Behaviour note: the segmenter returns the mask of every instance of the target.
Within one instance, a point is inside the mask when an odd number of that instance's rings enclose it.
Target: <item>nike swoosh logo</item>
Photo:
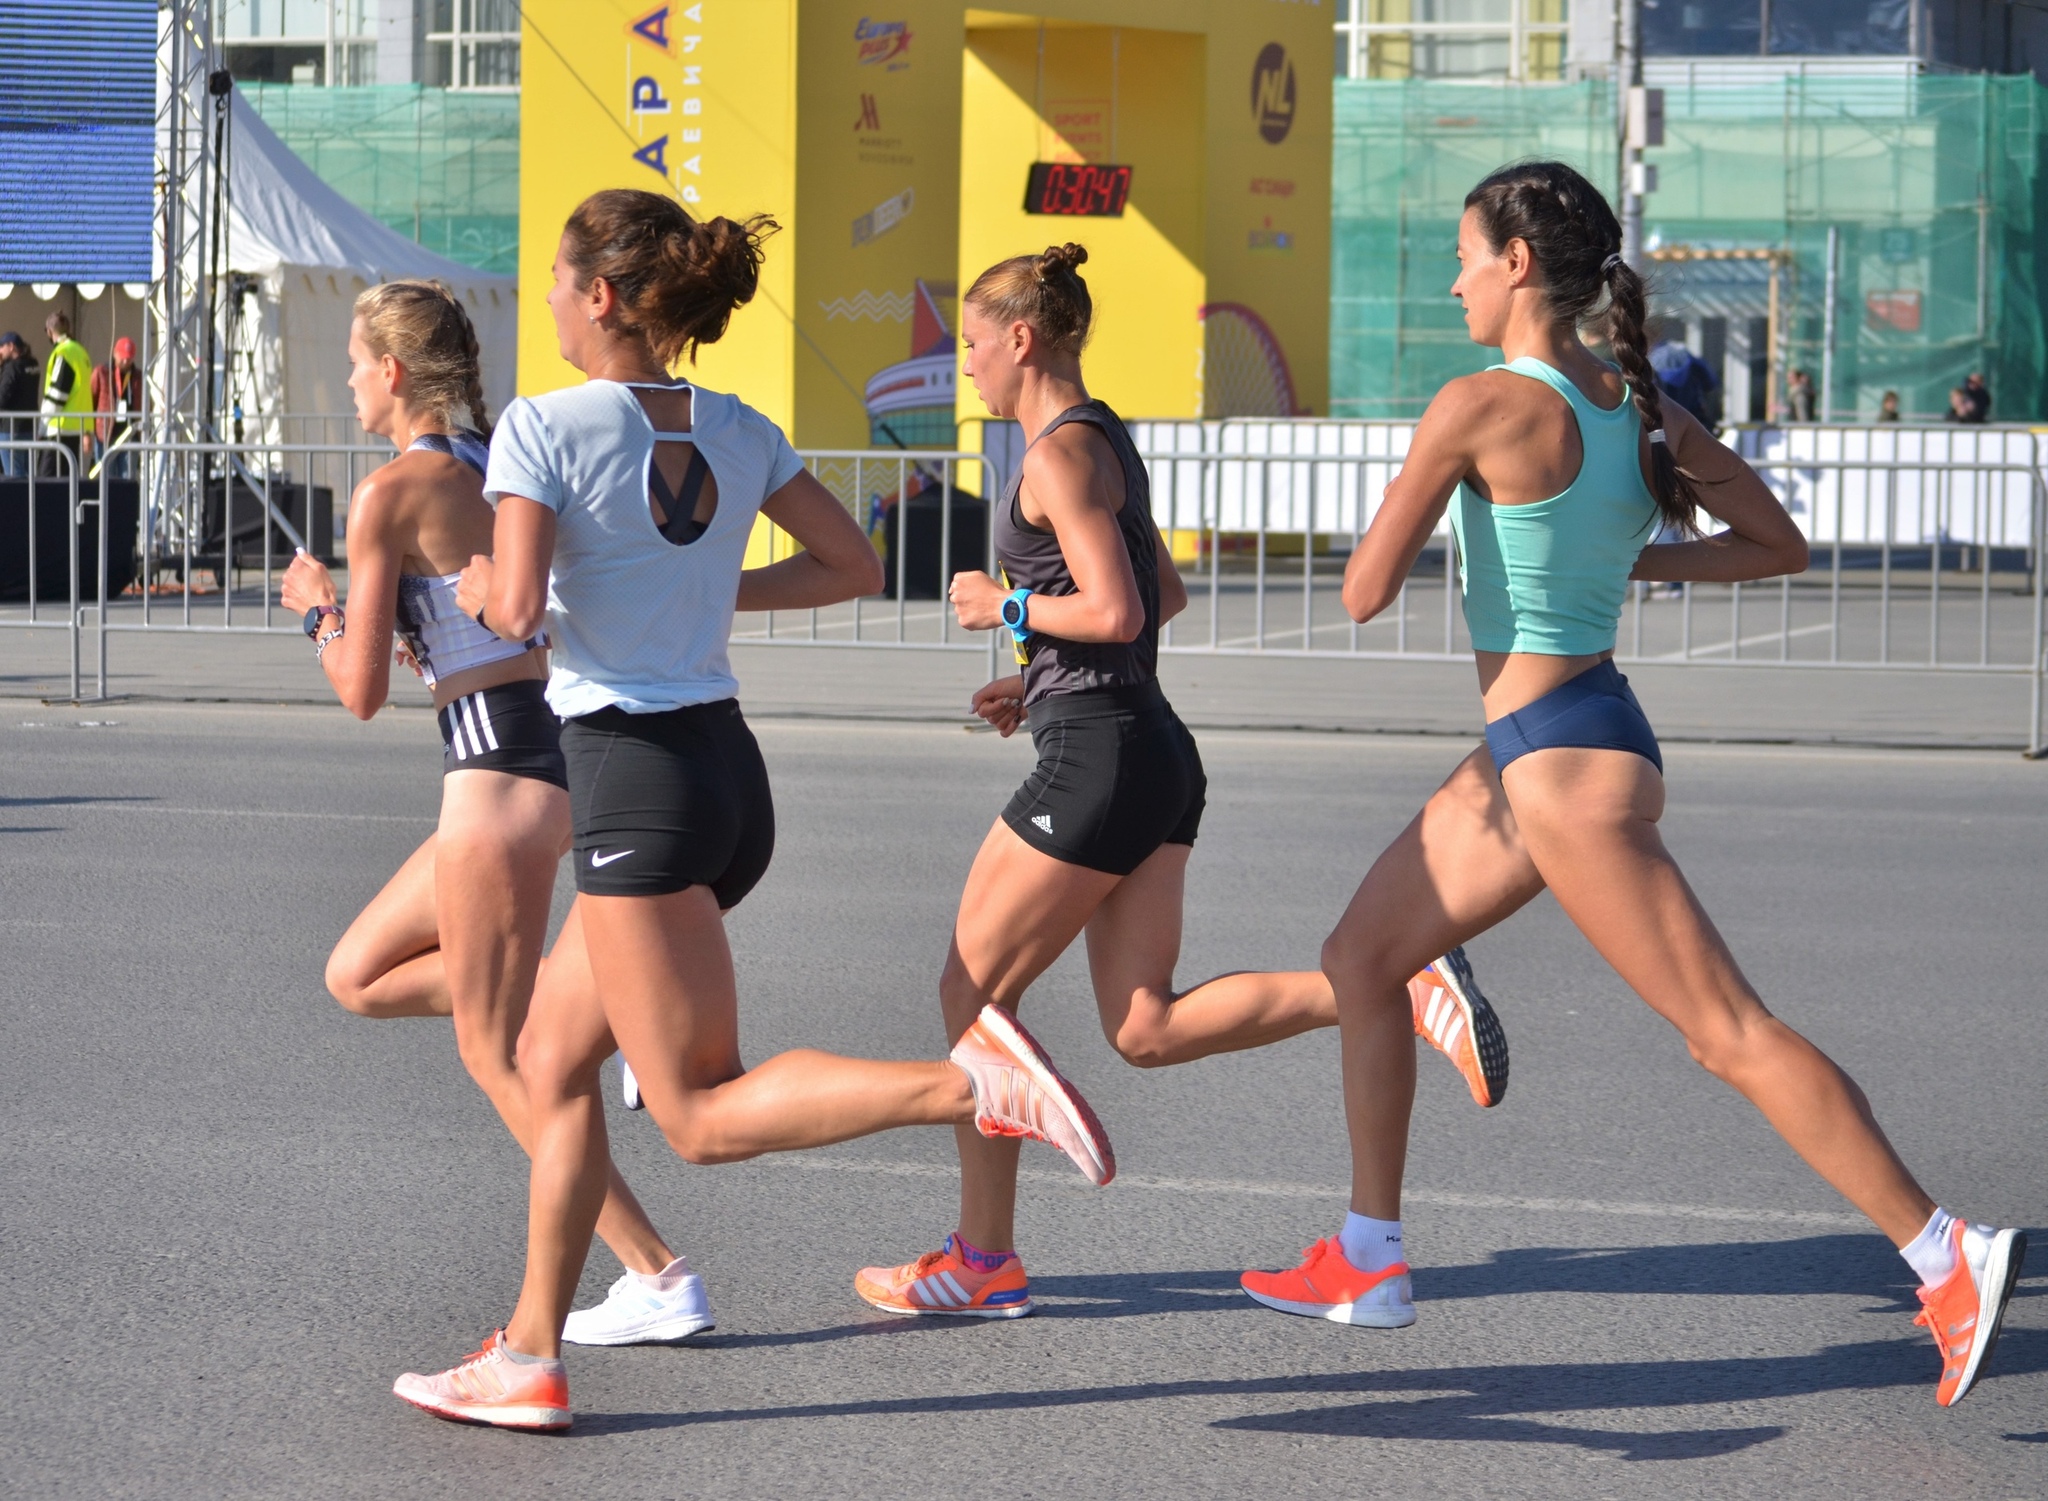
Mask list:
[[[596,851],[592,852],[590,863],[593,868],[600,868],[635,852],[630,849],[606,856]]]

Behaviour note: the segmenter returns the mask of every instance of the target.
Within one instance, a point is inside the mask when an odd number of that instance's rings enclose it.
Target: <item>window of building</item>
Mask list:
[[[426,82],[431,85],[469,89],[517,89],[520,81],[520,18],[517,0],[431,0],[428,10]]]
[[[1642,0],[1641,23],[1645,54],[1656,56],[1776,55],[1903,55],[1915,50],[1917,0]]]
[[[221,37],[229,68],[238,79],[266,82],[351,85],[377,82],[377,0],[226,0],[221,13]]]
[[[1568,31],[1568,0],[1336,0],[1337,75],[1365,79],[1433,78],[1555,80],[1563,77]]]

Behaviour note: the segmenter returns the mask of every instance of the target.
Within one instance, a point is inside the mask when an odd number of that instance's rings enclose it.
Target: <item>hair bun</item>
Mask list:
[[[1063,271],[1072,274],[1088,260],[1088,253],[1085,247],[1077,243],[1069,242],[1062,245],[1048,247],[1040,258],[1039,272],[1041,280]]]

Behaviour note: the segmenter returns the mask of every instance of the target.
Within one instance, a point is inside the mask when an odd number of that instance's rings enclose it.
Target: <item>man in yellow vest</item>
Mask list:
[[[52,311],[44,324],[52,346],[45,368],[43,407],[44,430],[70,450],[81,479],[83,475],[83,444],[92,427],[91,360],[84,346],[72,338],[69,318],[61,311]],[[65,472],[55,454],[42,454],[42,473],[62,477]]]

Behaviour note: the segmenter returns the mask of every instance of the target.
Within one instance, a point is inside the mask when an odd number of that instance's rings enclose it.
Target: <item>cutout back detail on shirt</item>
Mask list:
[[[715,478],[691,430],[662,431],[645,402],[636,395],[635,399],[649,423],[654,444],[648,459],[647,488],[650,518],[663,538],[672,545],[687,546],[703,537],[717,514],[718,493]],[[661,468],[659,447],[672,443],[689,448],[689,457],[679,486],[672,487]],[[694,392],[687,383],[677,385],[633,382],[623,383],[635,391],[691,392],[692,420],[694,426]],[[709,496],[704,495],[707,481],[711,483]]]

